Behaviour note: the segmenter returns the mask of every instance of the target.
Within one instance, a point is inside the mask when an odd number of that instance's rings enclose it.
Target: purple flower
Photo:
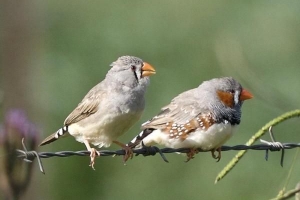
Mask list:
[[[21,159],[17,157],[16,149],[23,149],[22,144],[22,138],[24,138],[28,149],[31,150],[35,150],[37,145],[38,138],[39,132],[34,124],[28,120],[26,113],[22,110],[14,109],[7,112],[4,122],[0,128],[0,142],[2,145],[0,146],[5,156],[2,158],[3,160],[0,173],[0,182],[6,182],[1,189],[2,189],[3,193],[7,199],[18,199],[25,191],[30,182],[32,170],[33,165],[26,163]]]
[[[13,110],[11,110],[6,114],[4,128],[4,134],[10,134],[10,131],[15,131],[13,132],[22,138],[25,138],[37,140],[38,134],[38,132],[36,126],[28,120],[27,116],[23,110],[15,109]]]

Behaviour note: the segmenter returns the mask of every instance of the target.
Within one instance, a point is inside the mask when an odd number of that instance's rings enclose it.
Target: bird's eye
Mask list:
[[[234,94],[236,92],[233,90],[228,91],[232,94]]]
[[[131,67],[132,71],[135,71],[136,70],[136,66],[132,65]]]

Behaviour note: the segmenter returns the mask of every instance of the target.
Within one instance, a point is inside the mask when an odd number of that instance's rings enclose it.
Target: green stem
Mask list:
[[[291,111],[284,114],[272,120],[265,125],[257,132],[247,141],[246,145],[250,146],[262,136],[266,133],[265,132],[270,128],[268,127],[274,126],[288,119],[295,117],[299,117],[300,115],[300,111],[298,108],[297,110]],[[217,176],[215,180],[215,184],[216,183],[225,177],[229,172],[229,171],[233,169],[233,168],[245,154],[248,151],[246,150],[242,150],[238,152],[234,157],[222,170]]]

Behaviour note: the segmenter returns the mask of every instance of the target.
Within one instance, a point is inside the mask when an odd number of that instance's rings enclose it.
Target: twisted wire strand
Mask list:
[[[282,143],[282,147],[265,144],[259,144],[250,146],[244,145],[227,146],[223,146],[221,147],[221,151],[239,150],[262,150],[279,151],[283,149],[291,149],[295,148],[300,147],[300,143]],[[145,147],[141,149],[133,149],[133,153],[140,155],[140,154],[145,156],[154,155],[157,153],[187,153],[191,150],[188,148],[181,148],[177,149],[169,148],[164,148],[160,149],[155,146],[150,146],[152,147]],[[83,151],[70,151],[48,152],[39,152],[37,153],[40,158],[62,157],[77,156],[89,156],[90,152],[86,150],[81,150]],[[38,156],[34,152],[36,151],[29,151],[19,150],[18,148],[17,152],[19,153],[18,157],[23,158],[25,158],[29,160],[33,160],[33,159]],[[119,155],[117,156],[125,155],[125,150],[118,150],[114,151],[108,150],[99,150],[101,156],[112,156]],[[206,152],[210,150],[206,150],[198,149],[199,152]]]
[[[48,152],[44,152],[28,151],[23,143],[24,150],[17,149],[18,155],[19,158],[23,158],[27,162],[32,162],[36,158],[37,158],[40,170],[43,173],[45,173],[42,165],[41,158],[61,157],[78,156],[90,156],[90,152],[86,150],[80,151],[70,151]],[[258,144],[249,146],[245,145],[225,146],[221,146],[221,151],[240,150],[265,150],[266,152],[265,159],[268,160],[268,151],[282,151],[281,161],[281,165],[283,165],[284,153],[283,155],[285,149],[291,149],[295,148],[300,147],[300,143],[282,143],[274,142],[267,142],[265,140],[263,144]],[[158,153],[162,158],[165,162],[168,162],[164,154],[167,153],[186,153],[190,152],[190,148],[181,148],[177,149],[169,148],[163,148],[161,149],[155,146],[148,147],[144,146],[143,148],[139,149],[133,149],[133,153],[137,156],[138,155],[149,156],[153,156]],[[121,156],[126,154],[125,150],[118,150],[114,151],[108,150],[100,150],[100,157],[107,156],[114,156],[116,155]],[[198,149],[199,152],[207,152],[208,150],[205,151],[201,149]]]

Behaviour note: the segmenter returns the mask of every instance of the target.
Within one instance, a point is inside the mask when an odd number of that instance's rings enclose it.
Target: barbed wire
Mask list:
[[[300,117],[300,108],[292,111],[285,113],[274,119],[269,122],[261,128],[258,132],[254,134],[246,144],[248,145],[222,146],[220,150],[221,151],[237,150],[239,152],[230,162],[219,174],[217,178],[216,182],[223,178],[237,163],[241,158],[245,154],[246,150],[265,150],[265,159],[268,160],[269,155],[269,151],[281,151],[280,165],[283,166],[284,157],[284,153],[286,149],[292,149],[298,147],[300,147],[300,143],[286,143],[276,142],[274,135],[272,131],[272,127],[288,119],[295,117]],[[17,149],[18,157],[23,158],[24,161],[28,162],[32,162],[36,158],[37,158],[39,166],[41,172],[44,173],[43,164],[42,166],[41,158],[59,157],[80,156],[90,156],[90,152],[86,150],[82,151],[71,151],[49,152],[44,152],[28,151],[24,143],[24,139],[22,139],[23,150]],[[193,149],[187,148],[174,149],[172,148],[165,148],[161,149],[155,146],[148,147],[144,146],[140,149],[133,149],[132,152],[136,155],[153,156],[159,153],[159,154],[165,162],[168,162],[164,154],[167,153],[188,153]],[[111,150],[101,150],[97,152],[99,152],[101,157],[105,156],[126,155],[126,150],[109,151]],[[264,134],[268,128],[270,134],[271,142],[260,140],[263,144],[251,145]],[[197,152],[206,152],[211,150],[205,151],[199,148]]]
[[[265,150],[265,159],[268,160],[269,155],[269,151],[282,151],[280,163],[283,167],[284,154],[284,150],[289,149],[300,147],[300,143],[282,143],[273,141],[269,142],[261,139],[262,144],[258,144],[249,146],[245,145],[225,146],[221,146],[221,151],[240,150]],[[23,158],[27,162],[32,162],[36,158],[37,158],[40,170],[43,173],[45,173],[41,160],[43,158],[59,157],[80,156],[90,156],[90,152],[86,150],[78,151],[70,151],[48,152],[43,152],[29,151],[27,150],[23,139],[22,142],[24,150],[17,149],[18,155],[19,158]],[[191,149],[189,148],[181,148],[177,149],[169,148],[163,148],[161,149],[155,146],[148,147],[144,146],[143,148],[139,149],[134,149],[132,150],[135,155],[152,156],[159,154],[165,162],[168,162],[164,154],[169,153],[189,153]],[[100,157],[107,156],[117,156],[115,155],[121,156],[126,154],[125,150],[120,150],[113,151],[109,150],[99,150]],[[209,150],[196,149],[200,152],[208,152]]]

